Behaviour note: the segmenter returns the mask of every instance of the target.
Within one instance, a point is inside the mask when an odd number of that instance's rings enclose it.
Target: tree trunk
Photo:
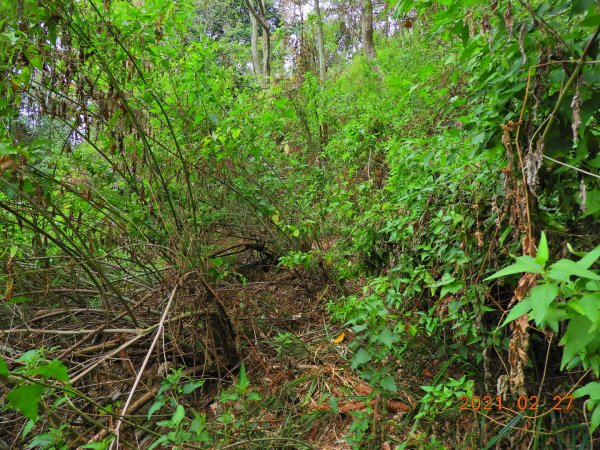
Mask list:
[[[251,12],[249,12],[251,24],[251,44],[252,58],[253,68],[255,76],[262,76],[258,46],[258,29],[259,25],[257,20]],[[254,8],[254,0],[250,0],[251,4],[249,5]]]
[[[362,32],[362,38],[364,51],[367,59],[372,59],[376,57],[376,52],[373,39],[373,9],[372,0],[363,0],[363,12],[361,20]]]
[[[326,78],[326,71],[325,50],[324,45],[323,26],[320,8],[320,4],[319,0],[314,0],[314,6],[317,19],[317,41],[319,61],[319,67],[320,81],[324,82]]]
[[[261,84],[265,87],[269,85],[270,67],[270,31],[266,16],[266,12],[264,0],[258,0],[258,6],[259,12],[256,11],[254,4],[254,0],[245,0],[245,4],[249,10],[251,21],[253,27],[252,32],[252,50],[253,64],[255,69],[255,73],[259,73],[262,77]],[[254,32],[254,27],[255,23],[261,27],[263,31],[262,36],[262,48],[263,52],[262,73],[260,73],[260,64],[257,45],[258,33],[258,28],[256,28],[256,36]]]
[[[268,86],[269,81],[267,80],[270,76],[270,32],[267,21],[264,0],[258,0],[259,7],[261,19],[263,26],[262,42],[263,58],[263,76],[267,78],[265,82]]]

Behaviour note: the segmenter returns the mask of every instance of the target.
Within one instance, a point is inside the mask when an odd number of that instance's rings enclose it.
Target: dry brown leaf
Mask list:
[[[4,156],[0,156],[0,171],[3,171],[9,168],[13,165],[14,165],[14,161],[12,159],[9,155],[2,155]]]

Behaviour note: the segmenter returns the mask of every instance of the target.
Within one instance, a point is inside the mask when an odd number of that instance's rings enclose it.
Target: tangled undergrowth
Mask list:
[[[286,25],[285,2],[244,2],[251,15],[224,0],[183,1],[9,0],[0,4],[0,215],[2,300],[0,304],[0,448],[224,448],[493,449],[594,448],[600,427],[600,276],[598,272],[600,200],[600,117],[599,10],[594,2],[389,1],[376,15],[375,55],[354,41],[352,26],[370,10],[353,11],[353,2],[327,2],[328,15]],[[316,62],[326,52],[330,65],[324,77]],[[317,51],[312,34],[329,42]],[[256,42],[263,28],[260,68]]]

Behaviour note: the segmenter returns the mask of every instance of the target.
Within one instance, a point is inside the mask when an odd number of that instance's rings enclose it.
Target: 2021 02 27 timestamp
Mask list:
[[[541,401],[539,396],[535,395],[528,396],[524,395],[519,396],[515,401],[510,401],[503,400],[501,396],[493,396],[489,395],[479,396],[475,395],[471,396],[462,395],[459,400],[460,402],[459,409],[462,411],[499,411],[503,410],[532,411],[537,411],[550,409],[556,411],[570,411],[573,407],[573,397],[568,395],[563,396],[557,395],[553,396],[551,401],[545,402]]]

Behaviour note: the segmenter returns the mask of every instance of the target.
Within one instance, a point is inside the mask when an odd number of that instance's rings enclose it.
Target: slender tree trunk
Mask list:
[[[252,12],[249,12],[251,24],[251,44],[252,58],[253,68],[255,76],[262,76],[258,46],[258,29],[259,25],[257,20]],[[254,8],[254,0],[250,0],[250,6]]]
[[[245,0],[245,4],[249,10],[252,27],[252,54],[255,73],[260,74],[262,78],[261,84],[265,87],[269,85],[270,67],[270,31],[266,16],[266,12],[264,0],[258,0],[258,7],[259,11],[257,12],[255,8],[254,0]],[[255,33],[254,24],[261,26],[263,31],[262,36],[262,47],[263,53],[262,72],[261,74],[257,42],[258,38],[258,26]]]
[[[263,26],[262,42],[263,58],[263,76],[267,78],[266,83],[268,86],[268,77],[270,77],[270,32],[267,21],[264,0],[258,0],[259,8]]]
[[[363,46],[365,55],[368,59],[372,59],[376,57],[376,52],[373,39],[373,9],[372,0],[363,0],[363,12],[361,20],[362,36]]]
[[[317,19],[317,41],[319,61],[319,70],[320,78],[321,82],[324,82],[326,78],[326,71],[325,50],[324,45],[323,26],[320,8],[320,4],[319,0],[314,0],[314,7]]]

